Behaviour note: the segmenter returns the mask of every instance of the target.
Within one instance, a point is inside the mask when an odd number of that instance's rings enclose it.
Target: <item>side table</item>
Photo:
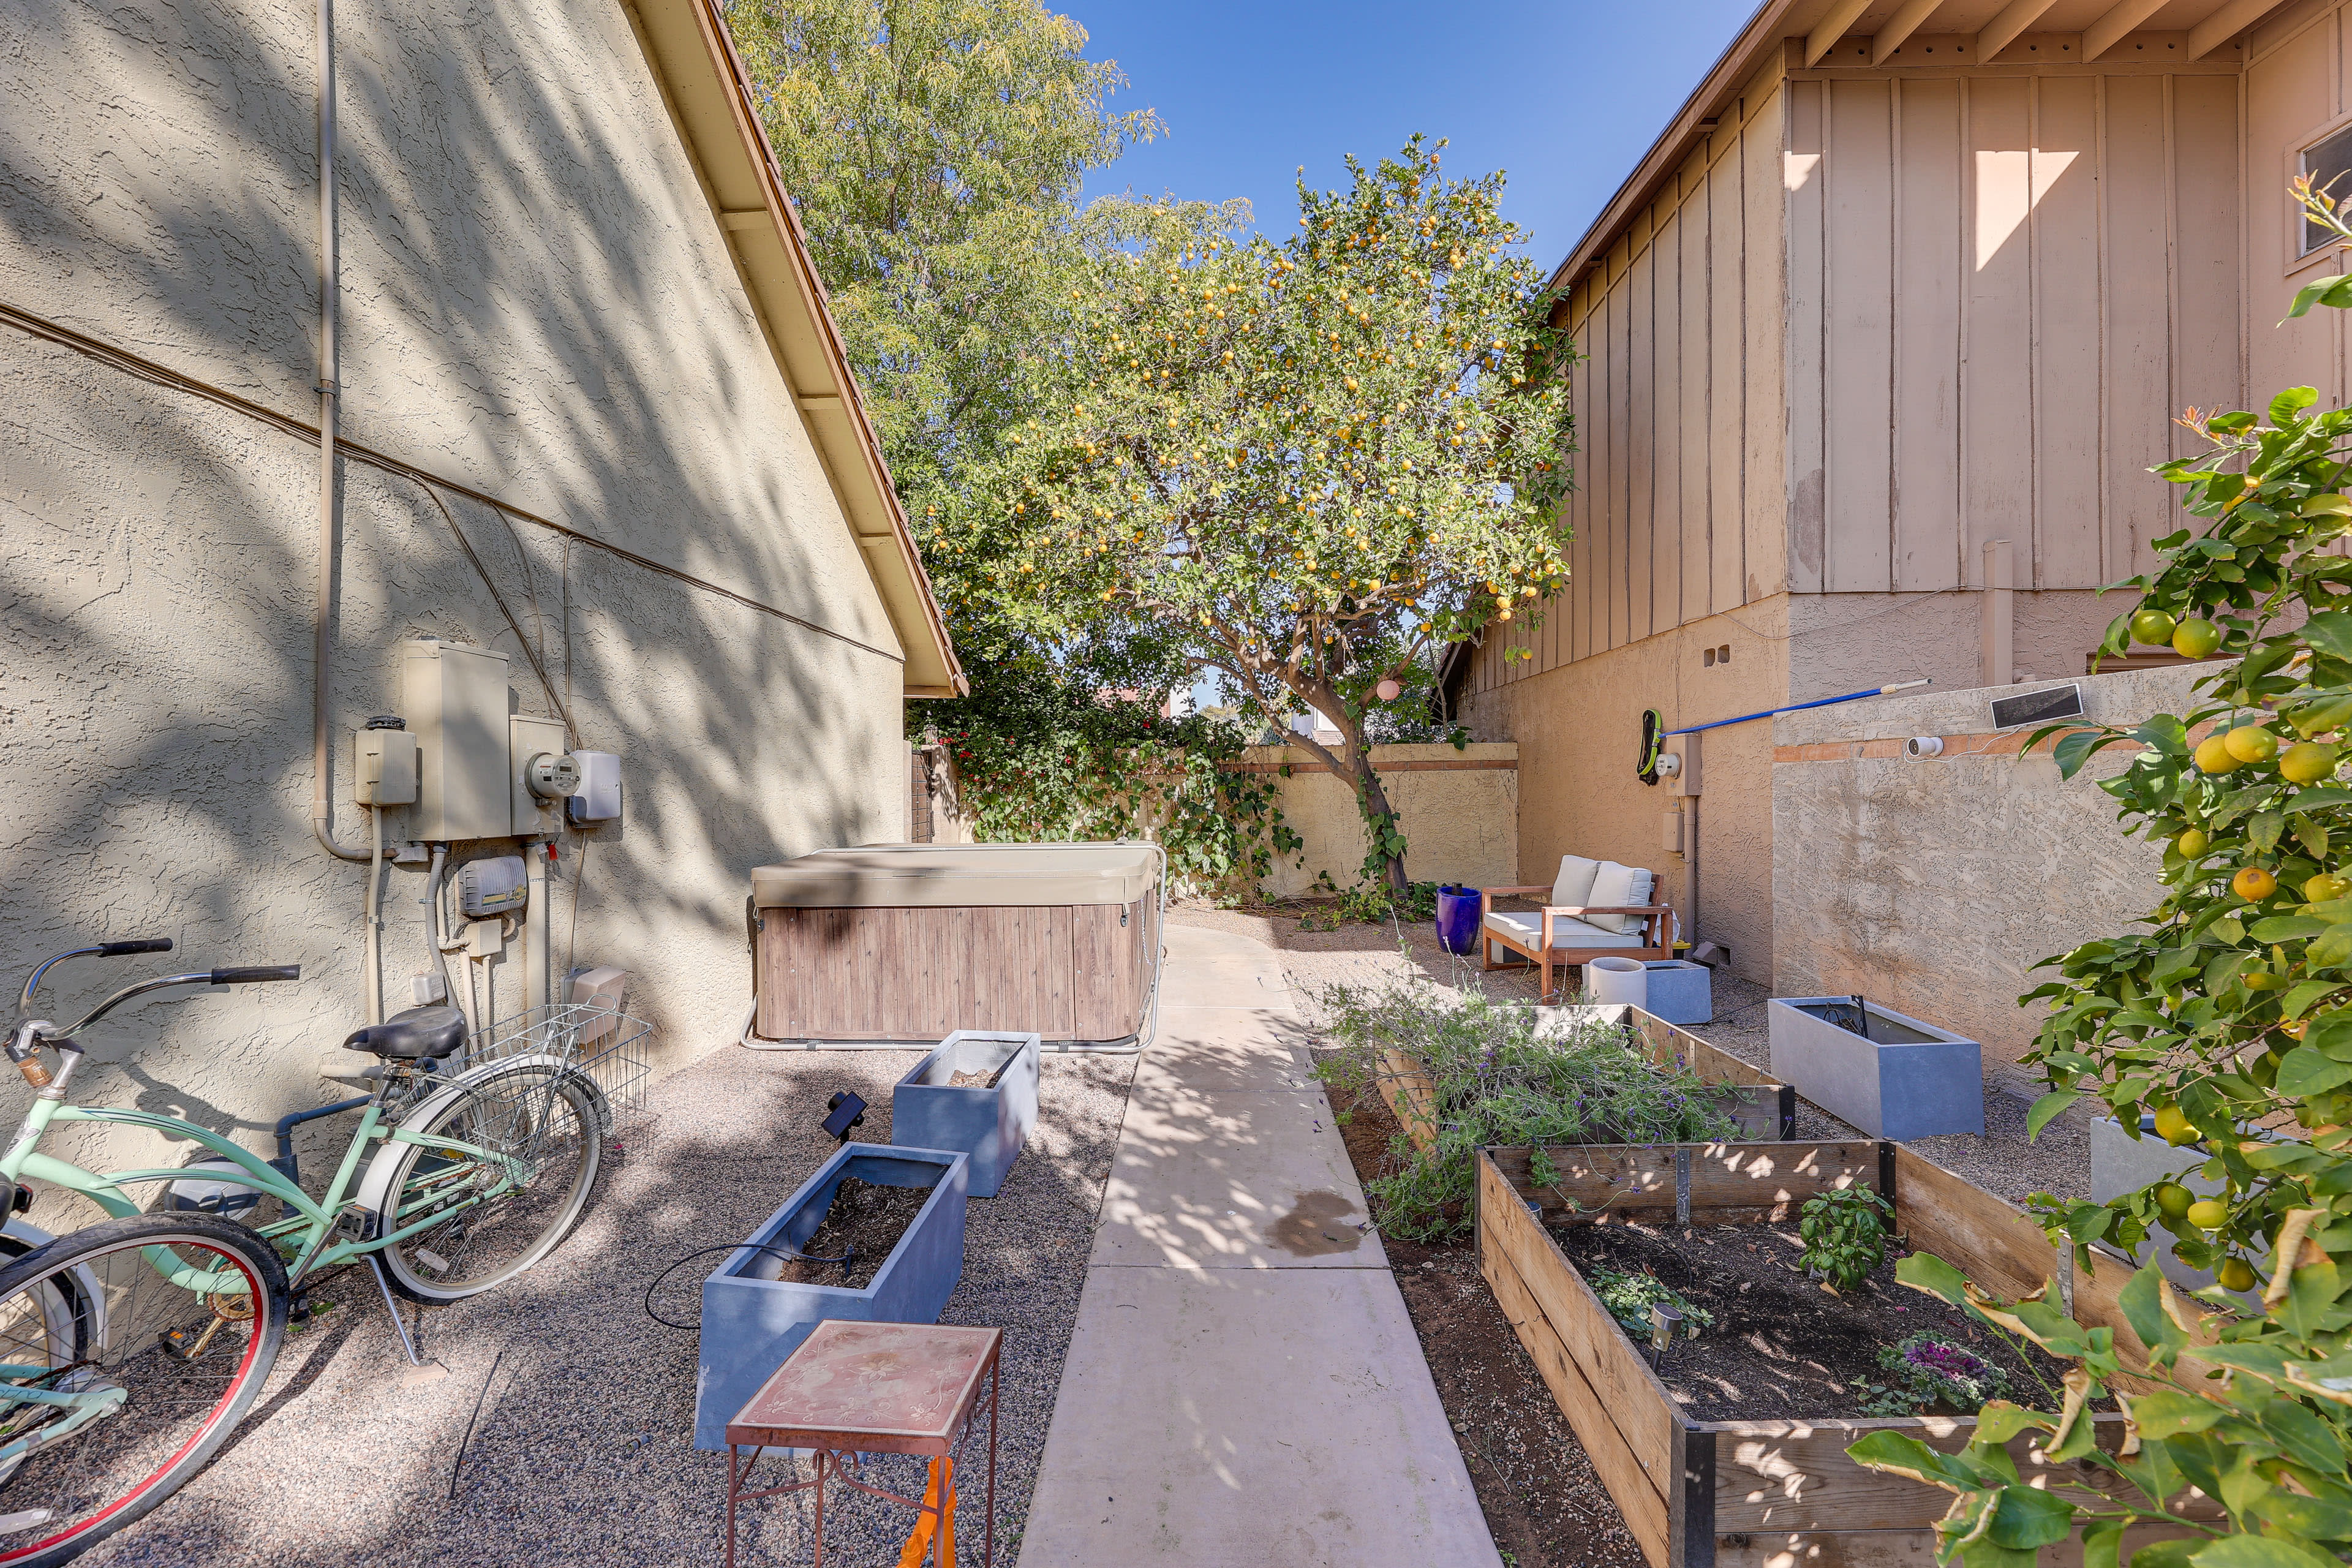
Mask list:
[[[953,1563],[954,1456],[976,1420],[984,1380],[990,1420],[985,1563],[992,1568],[1002,1330],[830,1320],[822,1322],[728,1424],[729,1482],[727,1500],[727,1568],[736,1568],[737,1513],[740,1503],[814,1489],[816,1564],[823,1565],[826,1479],[914,1509],[919,1520],[904,1562],[919,1562],[927,1542],[941,1568]],[[872,1452],[924,1456],[929,1460],[929,1488],[922,1500],[902,1496],[863,1480],[859,1456]],[[770,1448],[814,1450],[814,1479],[763,1489],[752,1487],[752,1472]]]

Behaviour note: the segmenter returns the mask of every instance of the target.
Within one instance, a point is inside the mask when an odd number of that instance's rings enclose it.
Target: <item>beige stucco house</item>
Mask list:
[[[2352,164],[2346,6],[2333,0],[1769,0],[1693,94],[1555,275],[1583,361],[1573,373],[1579,449],[1571,585],[1534,626],[1493,627],[1451,668],[1454,701],[1479,736],[1521,748],[1520,871],[1539,880],[1567,850],[1661,868],[1692,934],[1729,943],[1739,973],[1775,977],[1775,743],[1769,721],[1709,731],[1695,835],[1672,788],[1635,778],[1640,714],[1654,708],[1674,727],[1926,677],[1940,690],[2078,675],[2119,603],[2093,591],[2150,564],[2149,542],[2177,527],[2168,488],[2145,470],[2195,441],[2171,421],[2185,406],[2228,407],[2297,382],[2343,400],[2347,356],[2336,311],[2278,326],[2301,282],[2345,266],[2336,246],[2313,245],[2285,195],[2290,174]],[[1782,846],[1782,869],[1803,875],[1802,847]]]
[[[752,866],[824,847],[906,836],[905,698],[954,692],[962,681],[735,59],[710,0],[388,0],[333,16],[331,74],[313,0],[257,0],[135,11],[28,0],[0,13],[0,975],[90,938],[173,936],[173,959],[81,964],[47,1016],[157,964],[300,963],[299,984],[194,994],[118,1014],[86,1042],[113,1070],[87,1092],[174,1109],[265,1145],[274,1118],[343,1093],[316,1075],[364,1010],[368,815],[352,802],[355,730],[416,701],[400,649],[428,637],[502,654],[515,714],[551,721],[557,745],[619,758],[622,817],[551,833],[559,858],[541,899],[552,976],[592,963],[631,971],[630,1008],[659,1026],[658,1069],[734,1039],[750,1002],[746,876]],[[382,969],[392,1009],[435,967],[420,910],[426,866],[416,857],[386,874]],[[504,952],[451,963],[478,1013],[503,1016],[531,998],[529,945],[510,930]],[[520,849],[514,835],[451,843],[452,864]],[[424,835],[408,806],[383,813],[394,844]],[[318,428],[331,420],[342,443],[323,487]],[[339,290],[321,293],[321,256],[340,248]]]

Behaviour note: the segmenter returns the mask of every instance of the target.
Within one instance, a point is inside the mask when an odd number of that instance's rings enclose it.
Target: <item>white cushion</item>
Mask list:
[[[1652,872],[1610,861],[1601,863],[1585,904],[1599,908],[1649,906],[1654,879]],[[1639,931],[1642,916],[1596,914],[1587,917],[1591,924],[1613,931],[1627,932]]]
[[[1578,918],[1554,916],[1553,941],[1555,950],[1638,948],[1643,944],[1641,931],[1623,932],[1606,931]],[[1540,938],[1540,915],[1533,912],[1491,911],[1484,922],[1486,931],[1509,939],[1524,949],[1533,950]]]
[[[1580,907],[1594,901],[1590,895],[1601,862],[1571,855],[1562,856],[1549,902],[1552,906]]]

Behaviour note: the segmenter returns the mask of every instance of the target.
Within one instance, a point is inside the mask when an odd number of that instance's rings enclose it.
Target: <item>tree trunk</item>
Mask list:
[[[1395,829],[1396,817],[1370,755],[1370,747],[1363,741],[1360,721],[1343,728],[1349,763],[1353,769],[1360,806],[1368,835],[1376,842],[1386,839]],[[1402,854],[1385,855],[1385,879],[1392,897],[1401,902],[1408,895],[1410,888]]]

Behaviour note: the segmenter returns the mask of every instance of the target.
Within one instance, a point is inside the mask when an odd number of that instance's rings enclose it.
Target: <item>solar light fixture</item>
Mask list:
[[[831,1096],[827,1103],[829,1114],[823,1123],[823,1130],[840,1142],[846,1142],[850,1131],[862,1124],[867,1103],[854,1092],[837,1091]]]

